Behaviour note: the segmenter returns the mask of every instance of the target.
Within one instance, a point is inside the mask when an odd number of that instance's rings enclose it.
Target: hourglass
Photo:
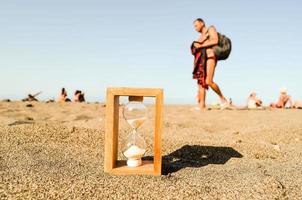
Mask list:
[[[138,174],[161,175],[162,160],[161,155],[161,141],[162,121],[163,91],[162,89],[152,88],[107,88],[106,113],[106,124],[105,139],[104,172],[122,175],[131,174]],[[140,129],[141,127],[147,119],[148,110],[142,102],[144,97],[151,97],[155,98],[154,136],[153,147],[153,151],[147,150],[147,146],[143,135]],[[119,118],[120,107],[119,98],[122,96],[129,96],[129,102],[122,108],[123,115],[122,115],[132,129],[132,130],[128,135],[127,139],[121,141],[122,147],[119,152],[118,148]],[[149,160],[142,160],[143,155],[148,151],[151,156],[153,153],[153,159]],[[118,160],[118,154],[121,153],[126,160]]]
[[[146,120],[147,118],[147,108],[142,102],[143,98],[139,98],[129,97],[129,102],[124,106],[123,110],[123,114],[124,118],[131,127],[133,129],[131,133],[129,135],[125,144],[124,142],[123,151],[122,149],[123,154],[127,159],[127,166],[132,167],[137,167],[143,164],[141,159],[144,154],[145,154],[146,150],[146,145],[147,147],[145,140],[141,134],[137,131],[139,127],[141,127]]]

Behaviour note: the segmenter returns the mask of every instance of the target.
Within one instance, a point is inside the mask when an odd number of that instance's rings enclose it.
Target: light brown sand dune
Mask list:
[[[229,110],[223,111],[215,110],[203,112],[192,111],[192,106],[165,106],[164,112],[163,149],[163,175],[159,177],[141,176],[114,176],[103,172],[105,109],[102,104],[81,104],[69,103],[65,104],[36,102],[31,103],[34,107],[26,107],[27,102],[0,102],[0,199],[24,199],[28,198],[45,199],[219,199],[301,199],[302,193],[302,110],[250,111],[246,110],[240,111]],[[152,146],[152,125],[154,121],[150,119],[140,130],[144,134],[149,146]],[[120,123],[120,139],[126,136],[130,129],[121,116]],[[154,109],[150,106],[150,117],[154,114]],[[152,156],[150,150],[146,156]]]

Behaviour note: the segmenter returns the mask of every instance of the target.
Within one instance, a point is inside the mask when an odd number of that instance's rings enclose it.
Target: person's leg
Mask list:
[[[213,82],[214,72],[215,74],[215,69],[217,62],[215,58],[215,53],[214,55],[213,49],[209,48],[206,50],[207,56],[207,71],[206,84],[211,87],[213,91],[217,94],[222,102],[226,102],[226,100],[222,93],[217,84]]]
[[[198,89],[197,87],[197,95],[196,98],[199,105],[200,102],[200,98],[199,85],[197,85]]]
[[[203,109],[206,107],[205,104],[206,93],[206,89],[202,87],[203,86],[198,84],[198,88],[199,94],[198,93],[199,97],[198,98],[199,102],[199,106],[202,110]]]

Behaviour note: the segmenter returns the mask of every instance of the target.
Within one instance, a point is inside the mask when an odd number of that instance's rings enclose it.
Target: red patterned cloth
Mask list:
[[[205,48],[195,48],[194,45],[194,41],[191,46],[191,52],[193,56],[194,54],[194,66],[192,74],[193,74],[193,79],[197,79],[197,82],[200,86],[201,84],[203,88],[208,89],[208,85],[206,83],[206,53]]]

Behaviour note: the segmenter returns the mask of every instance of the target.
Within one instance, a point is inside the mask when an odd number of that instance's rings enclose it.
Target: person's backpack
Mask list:
[[[218,44],[214,46],[213,45],[213,50],[216,56],[217,56],[217,60],[224,60],[228,58],[230,54],[232,46],[231,44],[231,40],[226,36],[218,32],[217,31],[218,35]]]

